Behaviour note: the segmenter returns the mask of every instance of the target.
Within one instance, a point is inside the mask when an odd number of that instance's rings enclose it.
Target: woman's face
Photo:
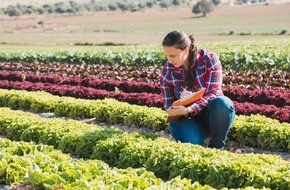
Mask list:
[[[163,49],[166,56],[170,64],[171,63],[175,67],[179,67],[183,66],[184,63],[186,63],[188,56],[188,50],[190,49],[186,48],[185,50],[178,49],[173,46],[163,46]]]

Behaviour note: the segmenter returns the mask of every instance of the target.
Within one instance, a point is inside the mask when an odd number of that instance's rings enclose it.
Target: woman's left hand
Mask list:
[[[180,99],[181,99],[191,94],[192,94],[192,92],[185,90],[180,94]]]
[[[186,115],[187,113],[187,108],[181,105],[179,106],[170,107],[170,108],[166,110],[169,116],[170,116]]]

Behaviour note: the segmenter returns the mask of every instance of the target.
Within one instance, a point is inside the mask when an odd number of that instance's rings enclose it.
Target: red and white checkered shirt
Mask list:
[[[190,115],[196,115],[207,106],[209,100],[213,99],[218,96],[223,95],[222,88],[222,66],[220,61],[217,55],[213,52],[208,51],[203,49],[199,49],[198,51],[196,67],[194,68],[196,76],[195,76],[193,88],[189,89],[184,86],[184,78],[185,70],[181,67],[177,68],[167,61],[164,65],[160,79],[161,89],[161,93],[164,99],[164,109],[168,109],[172,104],[176,100],[180,99],[180,93],[185,89],[194,92],[206,87],[206,91],[203,97],[199,100],[191,105],[190,106],[194,112]]]

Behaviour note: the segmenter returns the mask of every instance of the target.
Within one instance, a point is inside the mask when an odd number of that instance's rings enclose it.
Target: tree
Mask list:
[[[156,2],[155,3],[151,1],[148,1],[147,3],[146,1],[146,5],[148,8],[152,8],[153,6],[154,4],[155,6]]]
[[[192,12],[195,14],[200,14],[201,12],[204,18],[206,15],[207,14],[213,10],[213,5],[212,1],[204,0],[202,0],[198,2],[193,6]]]
[[[116,11],[118,7],[116,3],[114,2],[110,2],[112,3],[109,3],[108,7],[110,11]]]
[[[5,11],[5,14],[8,14],[10,16],[20,16],[22,14],[20,10],[16,7],[11,5],[9,5]]]
[[[117,5],[119,8],[120,9],[124,12],[128,10],[129,9],[127,4],[122,2],[117,2]]]
[[[177,6],[181,5],[181,0],[173,0],[173,5]]]
[[[171,4],[171,1],[167,0],[162,0],[161,2],[160,0],[160,5],[159,3],[160,7],[164,8],[168,8]]]
[[[54,8],[53,5],[45,4],[46,5],[42,5],[44,6],[42,7],[44,11],[50,14],[54,12]]]
[[[40,14],[44,14],[46,12],[41,8],[37,8],[37,10],[36,11]]]
[[[140,9],[141,10],[146,8],[146,4],[144,2],[140,2],[139,1],[138,6]]]
[[[138,4],[134,3],[130,3],[129,5],[128,3],[128,9],[132,12],[137,12],[139,9]]]
[[[221,0],[212,0],[212,2],[216,7],[219,3],[220,5]]]
[[[36,9],[36,8],[33,7],[35,6],[30,5],[26,7],[25,10],[25,14],[31,14],[35,13]]]
[[[69,4],[71,8],[75,9],[79,6],[78,3],[77,3],[74,1],[69,1]]]

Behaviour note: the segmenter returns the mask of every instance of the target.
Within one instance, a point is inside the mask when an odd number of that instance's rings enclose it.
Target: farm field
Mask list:
[[[194,18],[190,10],[183,8],[163,10],[155,9],[135,13],[103,12],[78,15],[40,15],[32,15],[15,18],[0,16],[0,189],[144,189],[148,190],[195,189],[290,189],[290,16],[290,4],[279,4],[275,5],[241,6],[228,7],[222,4],[205,18]],[[166,59],[160,46],[163,36],[173,29],[180,29],[195,34],[199,47],[215,51],[223,64],[223,93],[233,100],[237,115],[228,135],[224,151],[199,146],[173,141],[166,123],[167,113],[162,109],[163,101],[160,95],[159,79],[162,67]],[[4,0],[0,7],[10,3]],[[282,30],[286,30],[286,34],[278,35]],[[250,33],[245,36],[238,33]],[[231,35],[227,35],[231,31],[235,32]]]
[[[190,156],[180,150],[188,145],[173,142],[168,134],[168,127],[165,123],[166,115],[161,108],[162,102],[158,85],[158,79],[160,72],[159,64],[149,64],[156,61],[154,56],[149,59],[146,51],[132,56],[138,55],[136,60],[132,60],[125,50],[119,52],[120,56],[124,58],[122,62],[113,59],[114,53],[106,56],[96,55],[88,51],[85,57],[79,54],[64,54],[60,57],[57,52],[50,53],[48,57],[43,54],[36,54],[32,55],[7,52],[1,55],[0,72],[1,81],[0,85],[1,125],[1,135],[6,138],[18,141],[22,140],[51,145],[55,148],[79,158],[89,158],[103,161],[112,166],[124,169],[121,173],[128,173],[127,177],[137,174],[129,174],[126,168],[131,167],[137,168],[145,167],[148,172],[154,172],[155,185],[160,185],[165,189],[173,188],[194,186],[198,185],[194,181],[217,188],[221,187],[234,188],[249,187],[273,187],[279,189],[283,189],[289,185],[289,140],[290,96],[289,89],[290,85],[289,66],[286,44],[284,49],[274,56],[266,53],[268,59],[264,60],[263,53],[271,50],[267,49],[261,50],[258,56],[251,55],[253,60],[248,62],[239,54],[234,55],[236,63],[226,59],[227,52],[221,53],[221,58],[228,69],[224,71],[224,92],[234,100],[238,115],[230,132],[226,151],[217,151],[189,145],[192,148]],[[205,151],[202,159],[216,161],[218,157],[223,156],[231,165],[220,163],[216,167],[224,167],[205,178],[206,173],[197,169],[201,167],[206,171],[207,165],[194,165],[192,170],[198,170],[198,176],[184,173],[180,169],[176,168],[174,160],[168,161],[161,155],[168,156],[175,152],[173,156],[185,156],[191,160],[190,164],[199,164],[193,160],[200,156],[200,150]],[[244,167],[251,168],[260,166],[256,171],[263,171],[263,175],[272,177],[279,170],[278,180],[282,180],[281,184],[274,181],[265,181],[261,183],[251,182],[246,176],[240,177],[239,172],[244,171]],[[43,187],[48,185],[44,179],[40,182],[32,181],[24,176],[25,172],[16,179],[14,173],[6,171],[6,183],[21,184],[25,182],[34,186]],[[57,175],[62,179],[62,183],[55,181],[49,186],[59,185],[70,188],[81,185],[77,177],[63,180],[63,170],[59,170]],[[69,119],[93,121],[92,126],[71,120],[68,124],[65,120],[54,118],[42,119],[35,113],[50,113],[55,116]],[[160,155],[150,158],[142,154],[149,150],[152,145],[165,147],[157,148]],[[252,69],[233,70],[241,60],[246,68],[256,64],[265,67],[265,71],[258,71],[259,67],[252,67]],[[232,171],[232,166],[236,164],[233,160],[243,164],[227,177],[222,170]],[[100,180],[109,187],[115,187],[107,177]],[[271,163],[272,172],[268,173],[269,167],[261,160],[266,160]],[[174,143],[169,147],[175,147],[167,152],[162,152],[169,143]],[[126,131],[113,129],[111,125],[121,126]],[[224,175],[226,182],[221,179],[216,183],[216,178],[220,175]],[[64,163],[68,158],[63,159],[50,162],[54,163]],[[187,178],[181,181],[173,177],[180,175]],[[77,64],[80,59],[86,60],[86,56],[91,58],[81,64]],[[95,180],[82,187],[86,188],[95,184]],[[144,182],[150,179],[139,177],[137,181]],[[167,164],[172,165],[174,173],[168,170]],[[250,170],[246,170],[249,175],[259,175]],[[165,180],[168,184],[160,184],[159,178]],[[127,184],[140,184],[127,179]],[[268,61],[278,63],[270,67]],[[243,179],[240,184],[236,184],[236,179]],[[33,173],[41,179],[42,173]],[[113,147],[115,141],[122,146]],[[161,162],[158,167],[153,158]],[[105,122],[108,124],[100,126],[98,122]],[[128,131],[142,131],[139,133],[128,133]],[[6,158],[5,164],[13,163]],[[248,165],[247,158],[254,165]],[[128,144],[128,142],[134,142],[142,144]],[[27,162],[31,162],[29,157],[25,157]],[[262,158],[260,153],[264,153],[266,157]],[[30,92],[39,90],[48,92]],[[15,172],[19,172],[20,168],[15,168]],[[162,168],[159,173],[156,167]],[[116,176],[109,179],[120,179]],[[79,167],[77,162],[73,167]],[[41,59],[44,63],[36,61]],[[110,153],[112,147],[115,151]],[[203,186],[199,188],[209,188]]]
[[[85,44],[83,43],[100,44],[109,42],[117,44],[159,45],[163,36],[169,31],[177,29],[182,30],[188,33],[193,33],[197,40],[197,43],[209,42],[232,41],[236,41],[240,40],[245,41],[289,39],[290,23],[289,13],[290,11],[290,4],[276,4],[278,5],[236,6],[230,7],[226,5],[222,5],[215,8],[214,11],[204,18],[195,18],[190,8],[181,8],[165,10],[159,9],[150,9],[143,12],[128,13],[116,12],[101,12],[79,15],[70,15],[66,16],[54,15],[44,16],[30,15],[17,18],[10,18],[6,16],[2,16],[0,23],[0,44],[31,45],[66,46],[70,46],[76,43]],[[278,34],[284,29],[287,33],[283,35]],[[234,34],[229,35],[230,31]]]

